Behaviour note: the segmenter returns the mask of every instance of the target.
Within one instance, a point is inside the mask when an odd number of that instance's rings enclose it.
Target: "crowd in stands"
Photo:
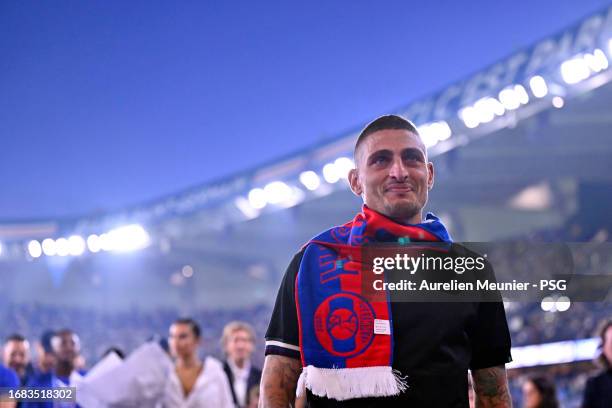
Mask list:
[[[242,320],[250,322],[254,326],[257,341],[254,359],[260,365],[263,361],[263,340],[272,309],[266,305],[259,305],[249,308],[234,310],[195,310],[185,314],[175,309],[158,309],[151,312],[136,308],[120,312],[105,312],[94,309],[54,306],[33,303],[25,305],[10,304],[0,312],[0,319],[4,323],[0,330],[0,336],[5,337],[12,333],[21,333],[25,338],[38,339],[44,330],[69,327],[79,334],[84,345],[83,356],[88,364],[95,363],[110,346],[129,352],[153,336],[165,337],[170,324],[177,316],[188,315],[193,316],[202,326],[202,352],[207,355],[220,356],[221,350],[219,340],[223,326],[227,321]],[[574,302],[566,312],[544,312],[539,303],[521,303],[513,302],[505,305],[513,346],[521,346],[592,337],[599,321],[609,316],[609,305],[599,302]]]

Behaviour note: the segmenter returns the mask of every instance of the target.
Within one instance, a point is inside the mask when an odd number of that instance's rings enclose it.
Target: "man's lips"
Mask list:
[[[387,192],[392,192],[405,193],[414,191],[414,190],[411,186],[407,185],[391,185],[386,187],[384,191]]]

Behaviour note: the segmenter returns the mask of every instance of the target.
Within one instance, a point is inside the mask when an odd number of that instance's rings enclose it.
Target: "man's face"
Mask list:
[[[46,373],[50,372],[55,368],[56,362],[56,356],[51,352],[47,351],[39,344],[37,345],[38,363],[38,367],[41,372]]]
[[[349,179],[352,191],[363,198],[365,204],[370,208],[392,219],[406,223],[416,223],[421,222],[421,212],[428,200],[428,191],[433,185],[434,175],[433,164],[427,161],[426,150],[420,138],[415,134],[406,130],[389,129],[378,131],[369,135],[361,144],[356,153],[356,169],[349,172]]]
[[[181,323],[176,323],[171,325],[169,332],[169,337],[168,341],[171,355],[176,358],[187,358],[191,356],[196,352],[199,345],[199,340],[195,335],[190,325]]]
[[[25,369],[30,360],[29,345],[27,341],[11,340],[5,343],[3,357],[4,364],[14,370],[21,376],[25,373]]]
[[[612,364],[612,326],[608,327],[604,334],[604,342],[602,348],[603,354],[611,366]]]
[[[234,361],[245,361],[249,360],[252,354],[254,349],[254,345],[252,339],[248,331],[242,330],[235,330],[229,337],[226,344],[226,352],[229,358]]]
[[[78,339],[75,334],[71,333],[62,333],[57,336],[54,340],[54,350],[56,355],[59,362],[68,362],[73,363],[79,352],[79,348]]]

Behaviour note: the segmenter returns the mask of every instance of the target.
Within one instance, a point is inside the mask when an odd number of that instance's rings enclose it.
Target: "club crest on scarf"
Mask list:
[[[324,349],[334,356],[350,357],[360,354],[369,346],[373,339],[374,310],[365,300],[355,294],[347,293],[343,293],[329,296],[320,304],[315,312],[314,321],[314,328],[317,339]]]

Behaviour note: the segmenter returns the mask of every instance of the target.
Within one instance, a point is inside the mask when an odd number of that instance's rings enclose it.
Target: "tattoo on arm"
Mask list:
[[[295,404],[295,398],[297,382],[302,369],[301,363],[299,360],[283,356],[275,355],[267,355],[265,360],[260,388],[260,395],[259,408],[286,408]]]
[[[506,373],[504,365],[494,367],[476,370],[472,372],[476,402],[476,408],[512,408],[512,403],[508,388]]]

